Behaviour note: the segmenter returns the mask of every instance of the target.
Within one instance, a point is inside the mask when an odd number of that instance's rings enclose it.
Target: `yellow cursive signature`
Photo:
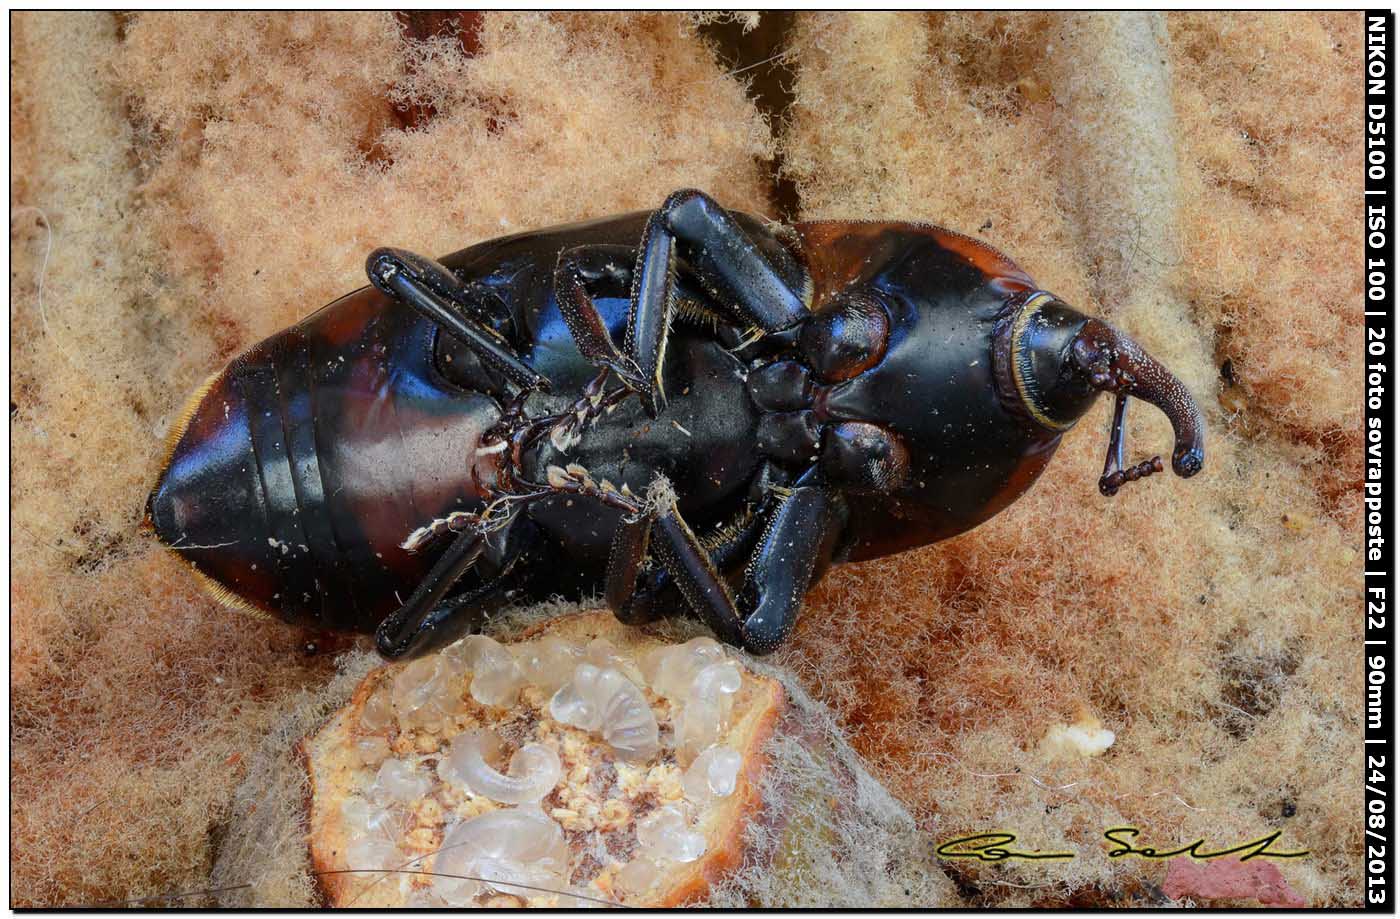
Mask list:
[[[1136,847],[1128,840],[1140,836],[1140,830],[1129,825],[1106,830],[1103,835],[1108,842],[1116,844],[1106,854],[1111,858],[1134,856],[1149,859],[1165,859],[1183,855],[1199,860],[1207,860],[1240,853],[1248,853],[1239,856],[1241,862],[1257,857],[1276,858],[1297,858],[1309,854],[1307,850],[1291,852],[1269,851],[1269,847],[1282,833],[1278,831],[1219,851],[1200,851],[1206,840],[1201,838],[1179,848],[1161,852],[1149,846]]]
[[[1142,833],[1137,827],[1120,826],[1107,829],[1102,836],[1112,845],[1106,854],[1111,858],[1135,856],[1146,859],[1168,859],[1183,855],[1198,860],[1210,860],[1229,855],[1238,855],[1241,862],[1254,858],[1296,858],[1308,855],[1308,850],[1285,852],[1271,850],[1270,846],[1281,836],[1281,830],[1228,848],[1204,852],[1205,840],[1201,837],[1186,845],[1166,851],[1160,851],[1150,846],[1135,846],[1132,841]],[[1011,832],[985,832],[945,841],[936,848],[935,856],[945,859],[972,859],[989,862],[1017,859],[1035,860],[1076,858],[1074,852],[1057,852],[1021,851],[1009,847],[1019,837]]]
[[[972,835],[947,841],[939,845],[935,851],[936,856],[944,859],[963,858],[971,858],[983,861],[1000,861],[1010,859],[1073,859],[1076,853],[1068,852],[1063,853],[1023,852],[1006,847],[1018,838],[1014,833],[991,832]]]

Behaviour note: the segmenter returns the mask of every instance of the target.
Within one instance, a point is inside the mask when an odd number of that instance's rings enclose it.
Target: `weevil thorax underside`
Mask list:
[[[1030,305],[1037,315],[1049,299],[1023,271],[995,249],[961,234],[922,224],[824,222],[798,225],[813,291],[813,329],[852,327],[856,332],[828,333],[820,341],[833,356],[841,351],[829,342],[863,336],[877,353],[864,361],[848,360],[816,400],[827,423],[858,424],[877,429],[851,428],[851,437],[864,437],[863,449],[875,443],[877,456],[895,455],[905,468],[880,480],[885,488],[865,488],[853,505],[853,558],[871,557],[942,539],[975,526],[1010,504],[1034,482],[1048,462],[1065,427],[1058,412],[1069,407],[1058,402],[1029,410],[997,352],[998,334]],[[827,364],[840,363],[808,345],[804,331],[804,356],[820,379]],[[861,318],[878,309],[883,316],[878,322]]]

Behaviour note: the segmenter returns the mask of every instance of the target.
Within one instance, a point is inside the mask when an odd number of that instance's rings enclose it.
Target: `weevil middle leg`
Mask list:
[[[518,525],[519,504],[508,504],[501,520],[494,522],[489,530],[470,527],[454,533],[453,540],[407,600],[380,624],[376,632],[376,644],[381,655],[388,659],[416,656],[443,645],[480,626],[483,619],[494,609],[507,603],[506,591],[526,550],[530,536],[528,524]],[[484,558],[484,565],[497,569],[478,584],[454,595],[450,591]]]
[[[681,270],[689,271],[704,289],[720,293],[732,312],[725,320],[766,334],[798,326],[809,314],[800,294],[725,210],[701,191],[684,190],[673,193],[648,220],[636,253],[636,264],[631,278],[630,305],[623,349],[616,348],[591,300],[579,258],[572,252],[563,253],[556,275],[556,292],[566,321],[582,353],[594,364],[615,370],[630,390],[637,392],[648,415],[655,418],[666,402],[661,383],[666,340],[677,309]]]

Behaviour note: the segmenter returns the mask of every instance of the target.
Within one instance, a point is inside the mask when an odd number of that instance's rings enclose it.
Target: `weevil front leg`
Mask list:
[[[759,655],[773,651],[788,637],[801,609],[803,598],[815,575],[829,563],[839,528],[839,498],[819,485],[798,486],[775,495],[762,512],[764,527],[747,568],[744,584],[736,600],[705,547],[678,512],[674,495],[664,484],[649,491],[645,513],[625,522],[614,540],[606,593],[610,606],[625,620],[632,613],[633,589],[642,559],[650,548],[679,589],[691,608],[722,640]]]
[[[623,350],[619,351],[613,344],[576,271],[563,259],[556,280],[564,317],[585,355],[602,366],[617,367],[624,382],[639,395],[646,411],[653,419],[665,405],[662,377],[665,344],[675,310],[678,288],[677,276],[682,262],[703,288],[715,294],[736,321],[768,334],[794,327],[809,315],[800,295],[731,216],[710,197],[693,189],[673,193],[647,221],[636,257],[630,292],[630,308]]]
[[[377,289],[420,312],[467,346],[483,361],[491,365],[524,389],[549,391],[547,379],[520,359],[511,346],[486,320],[493,312],[493,306],[482,293],[464,284],[447,268],[435,260],[400,249],[380,248],[371,253],[366,264],[366,271],[371,282]]]
[[[817,485],[800,485],[777,497],[778,504],[768,514],[767,523],[752,555],[738,599],[738,608],[742,614],[746,649],[758,654],[768,653],[784,643],[796,622],[805,594],[814,581],[830,563],[844,515],[844,509],[839,494]]]

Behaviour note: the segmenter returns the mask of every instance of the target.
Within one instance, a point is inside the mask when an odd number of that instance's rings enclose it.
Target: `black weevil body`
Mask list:
[[[398,250],[378,249],[367,263],[371,283],[245,352],[201,389],[173,431],[171,453],[147,507],[155,532],[231,603],[320,628],[377,632],[378,647],[389,658],[418,654],[458,636],[507,603],[602,592],[620,619],[638,623],[686,605],[726,641],[762,653],[780,644],[795,622],[804,594],[831,562],[873,558],[952,537],[985,521],[1023,494],[1044,470],[1064,433],[1105,390],[1118,397],[1102,491],[1162,469],[1160,459],[1123,467],[1123,417],[1129,395],[1158,405],[1175,427],[1173,470],[1190,477],[1203,463],[1203,420],[1184,386],[1131,340],[1047,294],[1007,258],[972,238],[925,224],[823,221],[784,227],[723,209],[700,192],[682,191],[656,211],[507,236],[435,261]]]

